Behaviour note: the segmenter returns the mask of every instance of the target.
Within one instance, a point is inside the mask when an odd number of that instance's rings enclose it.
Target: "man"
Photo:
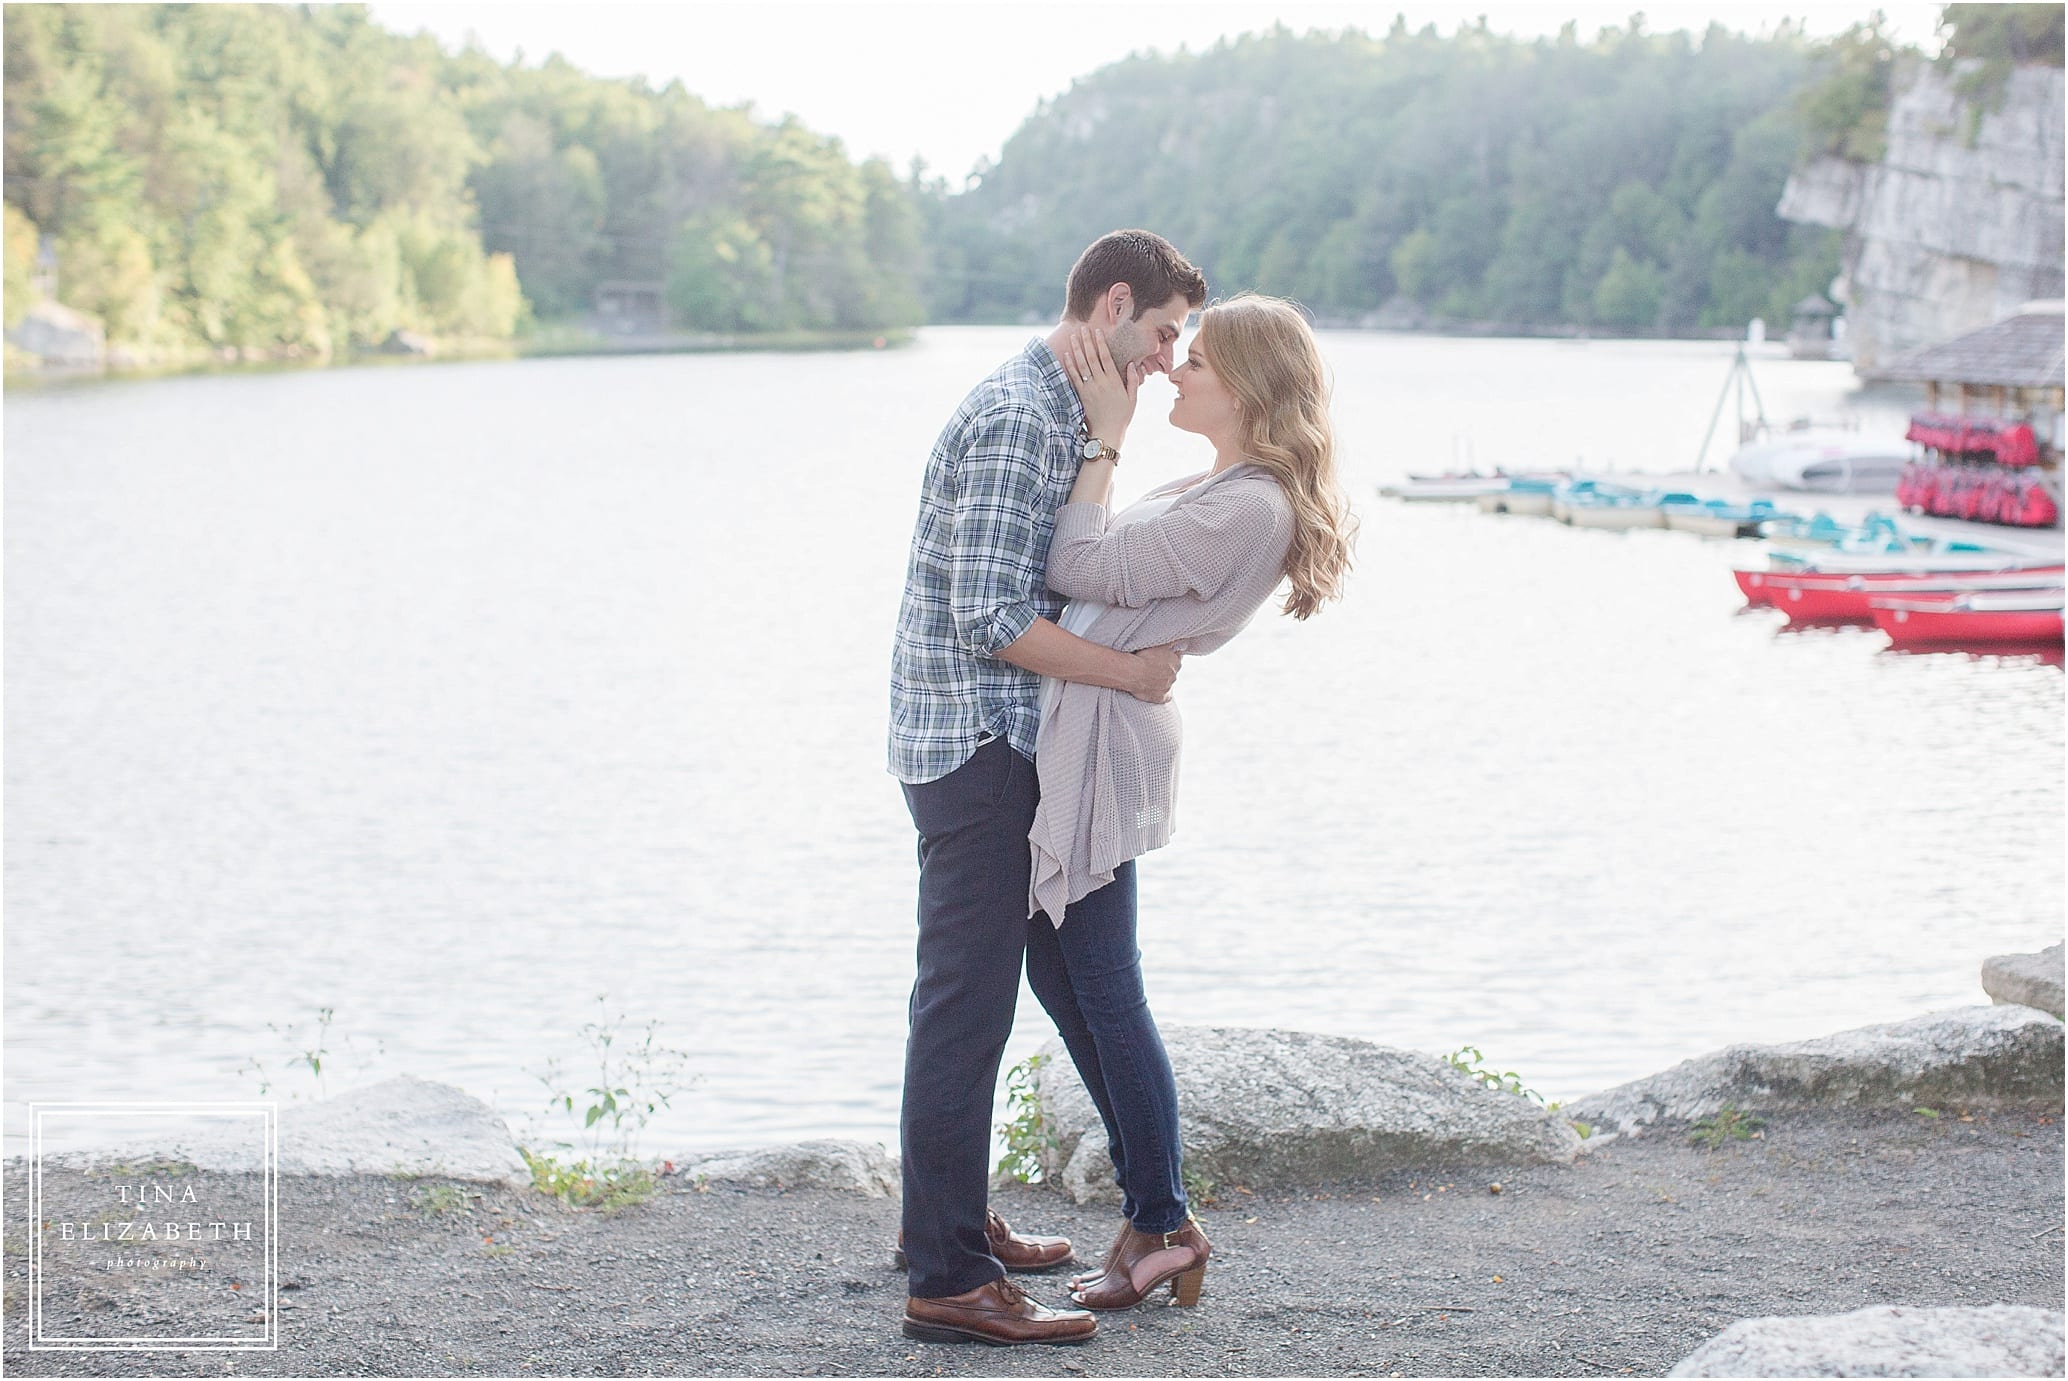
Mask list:
[[[893,655],[889,759],[920,837],[918,973],[911,996],[901,1132],[904,1189],[902,1242],[909,1274],[905,1334],[935,1341],[1077,1342],[1095,1332],[1087,1310],[1048,1310],[1027,1298],[1005,1270],[1044,1269],[1070,1259],[1067,1240],[1016,1236],[986,1205],[992,1109],[999,1066],[1012,1026],[1030,925],[1050,926],[1047,916],[1027,917],[1031,827],[1039,795],[1033,760],[1042,675],[1119,689],[1151,702],[1167,701],[1181,659],[1169,647],[1124,653],[1077,638],[1054,622],[1065,602],[1046,588],[1044,572],[1054,519],[1084,458],[1117,451],[1117,439],[1086,436],[1084,411],[1058,356],[1071,331],[1086,324],[1105,332],[1115,365],[1168,374],[1182,322],[1206,297],[1204,278],[1170,243],[1147,231],[1122,229],[1086,248],[1069,275],[1064,321],[972,389],[938,438],[926,468]]]

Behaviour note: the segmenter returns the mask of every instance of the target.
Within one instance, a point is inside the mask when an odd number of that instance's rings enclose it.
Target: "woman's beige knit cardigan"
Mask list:
[[[1067,503],[1058,511],[1047,563],[1047,583],[1057,594],[1114,605],[1084,633],[1089,640],[1127,652],[1175,642],[1188,657],[1214,651],[1243,628],[1280,582],[1295,527],[1291,506],[1270,471],[1245,462],[1206,478],[1195,477],[1167,510],[1153,518],[1108,529],[1108,510],[1101,503]],[[1116,865],[1165,844],[1172,835],[1181,733],[1176,705],[1147,703],[1119,690],[1065,681],[1052,711],[1040,724],[1036,756],[1041,798],[1030,835],[1033,857],[1029,915],[1042,911],[1061,926],[1067,905],[1112,880]]]

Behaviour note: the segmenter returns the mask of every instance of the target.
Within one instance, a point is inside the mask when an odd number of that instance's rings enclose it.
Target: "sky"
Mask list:
[[[1353,27],[1383,33],[1399,12],[1415,30],[1430,22],[1445,34],[1485,16],[1490,29],[1527,38],[1554,34],[1570,19],[1585,38],[1640,11],[1649,32],[1703,31],[1713,19],[1747,34],[1769,33],[1785,19],[1800,20],[1812,36],[1836,34],[1878,8],[1872,3],[1468,3],[1464,4],[1346,3],[1342,0],[1111,0],[1096,5],[1063,0],[872,0],[809,4],[796,0],[675,0],[671,3],[378,0],[368,8],[382,26],[405,33],[427,30],[455,50],[472,38],[500,61],[521,54],[533,66],[555,51],[586,72],[605,77],[644,76],[657,88],[674,79],[714,106],[750,103],[768,120],[792,112],[814,131],[840,136],[854,156],[884,155],[902,172],[916,155],[957,188],[979,159],[997,159],[1004,142],[1043,99],[1066,91],[1073,80],[1136,51],[1209,48],[1218,38],[1285,24],[1296,31]],[[1879,4],[1894,37],[1936,53],[1937,4]]]

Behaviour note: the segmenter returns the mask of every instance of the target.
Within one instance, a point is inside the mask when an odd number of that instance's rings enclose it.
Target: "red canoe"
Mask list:
[[[1780,609],[1791,623],[1870,622],[1873,618],[1872,600],[1899,597],[1918,599],[1949,598],[1966,593],[2061,588],[2064,567],[2054,565],[2020,570],[1929,574],[1902,572],[1846,574],[1805,571],[1735,570],[1738,583],[1749,604]]]
[[[1972,593],[1937,599],[1877,599],[1871,611],[1874,622],[1899,647],[1948,646],[2060,646],[2063,641],[2063,591],[2058,585],[2051,590]]]

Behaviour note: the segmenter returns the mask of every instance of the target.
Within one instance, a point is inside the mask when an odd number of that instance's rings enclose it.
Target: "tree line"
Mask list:
[[[1107,228],[1142,223],[1167,234],[1205,268],[1216,291],[1250,288],[1296,297],[1323,319],[1680,333],[1784,320],[1793,301],[1829,286],[1838,266],[1837,232],[1783,223],[1773,214],[1788,172],[1819,152],[1874,158],[1895,69],[1920,57],[1889,42],[1874,21],[1820,43],[1785,25],[1771,35],[1647,33],[1640,18],[1595,33],[1524,41],[1473,28],[1296,34],[1280,28],[1176,55],[1140,55],[1102,68],[1046,103],[964,187],[849,156],[838,139],[740,108],[712,108],[681,87],[591,77],[556,56],[531,66],[383,31],[357,5],[27,5],[5,7],[5,238],[9,324],[32,298],[39,246],[54,249],[61,300],[104,321],[110,341],[147,353],[204,349],[322,356],[405,332],[502,339],[585,313],[612,284],[661,295],[677,329],[720,332],[866,330],[938,322],[1051,318],[1076,250]],[[2061,60],[2061,5],[1949,5],[1947,54],[1981,58],[1977,94],[2012,62]]]
[[[202,349],[319,357],[409,330],[447,338],[503,338],[588,308],[600,283],[659,284],[681,325],[706,332],[866,329],[918,323],[921,216],[916,199],[882,161],[853,162],[837,139],[706,104],[679,86],[595,79],[556,58],[532,67],[381,30],[358,5],[7,5],[5,10],[5,236],[9,325],[28,307],[44,241],[55,251],[60,301],[102,319],[110,342],[149,356]]]
[[[1258,32],[1194,53],[1138,56],[1098,71],[1039,108],[968,191],[954,196],[936,179],[929,211],[930,309],[935,320],[1017,319],[1052,314],[1071,257],[1086,239],[1116,224],[1147,224],[1168,235],[1206,269],[1215,292],[1249,288],[1296,298],[1325,320],[1511,328],[1579,328],[1665,335],[1742,328],[1754,317],[1785,325],[1796,301],[1829,288],[1839,268],[1840,232],[1782,221],[1774,213],[1789,173],[1818,154],[1878,160],[1897,71],[1925,57],[1889,38],[1878,13],[1835,38],[1815,42],[1790,24],[1755,39],[1713,24],[1703,33],[1647,33],[1640,15],[1583,39],[1571,22],[1556,36],[1524,41],[1470,25],[1449,35],[1396,18],[1385,34]],[[1943,63],[1979,58],[1963,83],[1972,100],[1986,104],[2015,63],[2062,62],[2062,4],[1953,4],[1942,9]]]
[[[1202,264],[1217,292],[1242,286],[1293,297],[1323,316],[1676,331],[1782,316],[1788,303],[1829,284],[1839,265],[1834,233],[1780,222],[1773,211],[1805,140],[1795,100],[1817,79],[1815,47],[1792,30],[1755,40],[1716,26],[1699,36],[1646,34],[1636,20],[1583,41],[1573,28],[1530,43],[1471,26],[1447,37],[1397,21],[1386,35],[1260,32],[1195,53],[1134,58],[1099,71],[1038,109],[973,188],[935,209],[933,313],[949,320],[1052,310],[1057,269],[1086,237],[1114,223],[1155,225]],[[1004,269],[1014,262],[1050,270],[1033,283]]]

